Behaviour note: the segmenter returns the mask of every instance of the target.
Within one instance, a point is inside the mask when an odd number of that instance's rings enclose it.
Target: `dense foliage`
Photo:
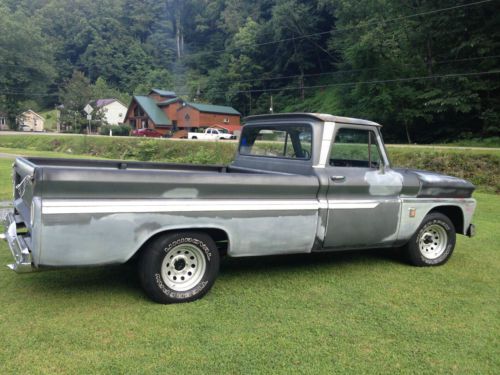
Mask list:
[[[126,102],[133,93],[145,93],[152,87],[172,89],[188,99],[234,106],[245,115],[268,112],[271,106],[275,112],[302,110],[327,112],[372,119],[386,124],[386,137],[393,140],[428,142],[473,136],[491,136],[500,132],[500,86],[498,76],[500,48],[500,18],[497,11],[498,1],[365,0],[354,2],[345,0],[140,0],[0,0],[0,111],[7,113],[12,120],[24,108],[41,109],[63,104],[67,121],[80,128],[86,123],[81,119],[81,105],[89,100],[105,96],[115,96]]]

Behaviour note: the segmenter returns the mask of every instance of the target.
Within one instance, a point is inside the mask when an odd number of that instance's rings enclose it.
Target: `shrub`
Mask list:
[[[124,124],[121,124],[117,125],[102,125],[100,128],[99,133],[102,135],[109,135],[111,130],[113,136],[129,136],[131,129],[130,125]]]

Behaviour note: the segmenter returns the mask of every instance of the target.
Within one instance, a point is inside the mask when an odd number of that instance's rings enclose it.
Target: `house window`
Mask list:
[[[227,117],[225,117],[223,121],[225,123],[229,123],[229,118]]]
[[[189,114],[187,112],[185,116],[184,115],[185,120],[189,120],[190,118]]]
[[[137,105],[134,110],[134,116],[136,117],[140,117],[144,116],[144,112],[141,107]]]

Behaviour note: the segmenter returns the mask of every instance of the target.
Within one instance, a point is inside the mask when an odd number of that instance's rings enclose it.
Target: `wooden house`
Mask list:
[[[163,134],[170,133],[179,130],[183,130],[192,131],[198,128],[205,128],[215,126],[223,127],[232,132],[241,128],[240,122],[241,114],[232,107],[197,103],[187,102],[176,96],[175,92],[157,89],[153,89],[147,96],[134,96],[127,110],[124,122],[129,124],[132,129],[149,128],[154,129]]]

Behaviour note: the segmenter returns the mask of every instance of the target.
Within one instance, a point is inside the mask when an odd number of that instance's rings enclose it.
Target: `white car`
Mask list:
[[[188,139],[212,140],[223,140],[236,139],[236,136],[230,133],[227,129],[219,128],[207,128],[204,133],[188,132]]]

